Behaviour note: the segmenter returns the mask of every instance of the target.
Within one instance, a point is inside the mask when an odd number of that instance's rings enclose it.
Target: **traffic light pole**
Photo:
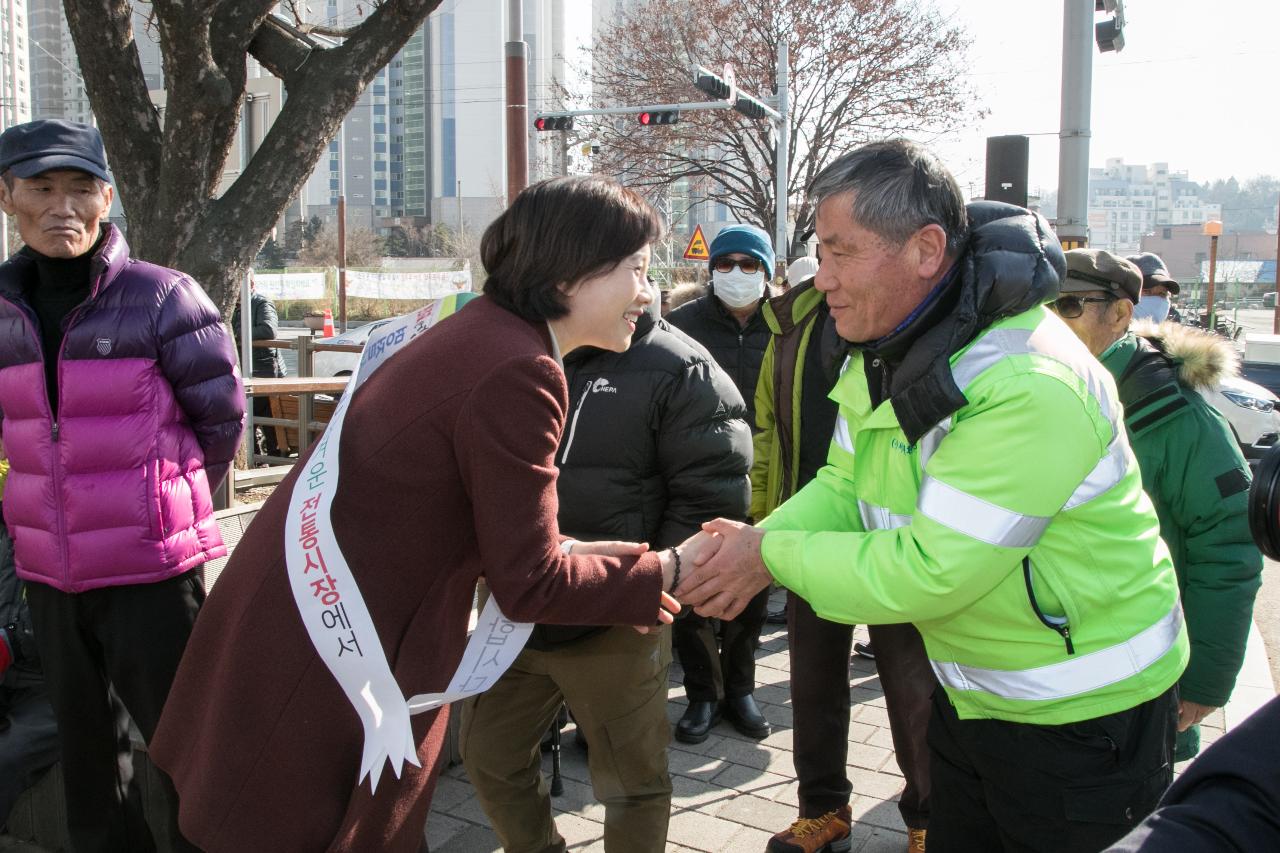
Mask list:
[[[789,46],[783,39],[778,46],[775,84],[777,110],[749,94],[738,92],[735,85],[700,66],[694,69],[696,87],[709,94],[723,96],[713,101],[554,111],[537,116],[536,125],[538,130],[565,129],[553,127],[553,120],[581,116],[635,115],[650,113],[734,109],[751,118],[767,118],[774,124],[775,134],[775,254],[784,264],[789,255],[789,247],[786,235],[789,200],[789,166],[790,150],[789,127]]]
[[[1095,0],[1064,0],[1063,52],[1061,90],[1061,122],[1059,164],[1057,234],[1064,248],[1083,248],[1087,243],[1087,210],[1093,39]]]
[[[637,115],[647,112],[704,110],[709,109],[731,109],[733,105],[724,101],[713,101],[709,102],[661,104],[636,106],[572,110],[560,110],[544,113],[544,117],[567,117],[609,115]]]

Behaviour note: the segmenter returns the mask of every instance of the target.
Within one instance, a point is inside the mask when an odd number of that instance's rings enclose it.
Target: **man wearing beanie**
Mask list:
[[[749,424],[755,425],[754,401],[758,377],[771,334],[761,311],[776,262],[768,234],[755,226],[738,224],[723,228],[711,243],[709,267],[711,274],[710,293],[671,311],[667,320],[702,344],[733,380],[747,405]],[[742,735],[758,740],[768,736],[772,729],[753,699],[755,663],[754,654],[767,610],[768,590],[763,590],[735,619],[723,621],[719,649],[713,622],[691,612],[674,623],[673,640],[683,668],[688,708],[674,731],[676,739],[686,743],[702,743],[723,713]]]
[[[1174,760],[1190,760],[1199,750],[1199,721],[1228,701],[1242,663],[1262,566],[1261,555],[1251,539],[1247,515],[1250,470],[1225,419],[1198,392],[1215,388],[1224,376],[1234,374],[1238,359],[1229,342],[1217,335],[1175,323],[1141,323],[1131,330],[1129,322],[1153,285],[1164,288],[1172,281],[1157,255],[1147,253],[1129,261],[1102,250],[1081,249],[1066,252],[1068,271],[1058,299],[1050,305],[1115,378],[1125,415],[1125,427],[1141,473],[1143,487],[1156,507],[1161,536],[1170,550],[1179,585],[1191,648],[1190,662],[1179,681],[1179,715]]]
[[[121,230],[105,221],[113,197],[101,135],[93,126],[42,119],[8,128],[0,137],[0,208],[15,219],[25,247],[0,265],[0,424],[10,465],[3,512],[13,543],[60,741],[69,836],[75,851],[143,851],[156,849],[143,814],[141,790],[132,773],[129,720],[150,742],[204,596],[201,566],[225,553],[210,497],[233,460],[243,428],[245,400],[233,346],[213,304],[189,275],[132,258]],[[171,849],[190,850],[178,832],[172,786],[166,786]]]

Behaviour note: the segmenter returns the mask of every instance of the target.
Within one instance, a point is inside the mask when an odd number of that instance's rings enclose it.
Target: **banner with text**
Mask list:
[[[469,270],[434,272],[378,272],[347,270],[347,296],[352,297],[386,300],[419,300],[438,299],[457,293],[471,291],[471,274]]]
[[[255,290],[273,301],[304,300],[316,300],[325,298],[325,272],[301,272],[297,273],[254,273]]]

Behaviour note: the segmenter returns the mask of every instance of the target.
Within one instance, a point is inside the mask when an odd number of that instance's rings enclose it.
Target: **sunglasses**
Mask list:
[[[1064,295],[1048,304],[1061,318],[1072,319],[1080,317],[1083,313],[1086,303],[1109,303],[1115,301],[1115,297],[1106,296],[1098,297],[1088,297],[1069,295]]]
[[[743,273],[750,274],[754,274],[758,272],[762,269],[763,265],[760,260],[752,258],[737,260],[726,257],[716,259],[713,263],[713,268],[716,272],[725,273],[731,272],[737,266]]]

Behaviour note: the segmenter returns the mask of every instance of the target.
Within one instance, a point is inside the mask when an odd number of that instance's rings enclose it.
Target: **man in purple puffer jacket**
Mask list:
[[[206,560],[226,554],[212,510],[211,491],[225,476],[243,429],[244,399],[233,347],[214,306],[195,282],[183,273],[132,259],[121,231],[103,221],[113,199],[101,136],[93,127],[48,119],[15,126],[0,134],[0,208],[14,218],[26,247],[0,265],[0,426],[11,465],[3,511],[15,545],[17,574],[27,582],[27,599],[61,740],[69,829],[76,851],[153,851],[132,772],[128,719],[150,740],[205,592],[198,570]],[[171,817],[175,849],[186,849]]]

